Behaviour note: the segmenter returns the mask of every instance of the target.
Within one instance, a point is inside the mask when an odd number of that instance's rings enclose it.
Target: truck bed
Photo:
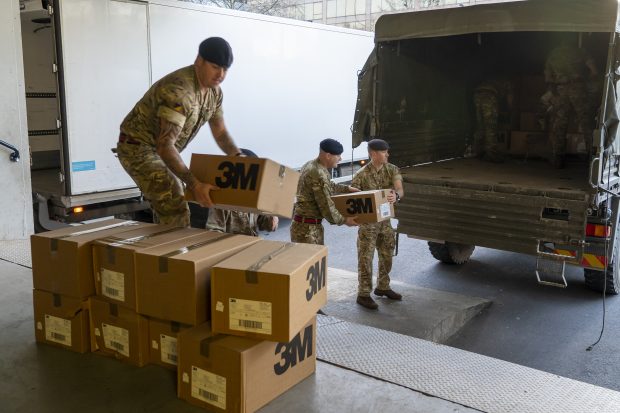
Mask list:
[[[535,160],[509,159],[503,163],[492,163],[473,158],[450,160],[406,168],[402,170],[404,181],[409,183],[471,189],[497,192],[525,194],[535,196],[547,196],[555,198],[581,200],[587,198],[593,191],[588,182],[588,166],[585,162],[575,161],[569,161],[564,169],[553,168],[546,160]]]
[[[590,200],[596,193],[588,184],[588,171],[586,162],[568,162],[565,169],[557,170],[543,160],[520,160],[510,159],[500,164],[486,162],[472,158],[450,160],[401,169],[406,197],[398,204],[396,214],[399,221],[399,232],[423,239],[455,242],[524,253],[535,254],[540,242],[566,243],[573,239],[582,239]]]

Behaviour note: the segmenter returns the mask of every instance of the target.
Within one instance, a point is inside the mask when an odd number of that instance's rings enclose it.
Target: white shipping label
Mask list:
[[[103,268],[101,268],[102,295],[116,300],[124,302],[125,300],[125,285],[124,287],[125,278],[123,273],[113,271]]]
[[[191,396],[226,411],[226,378],[212,373],[194,366],[192,366],[191,389]]]
[[[165,363],[171,364],[176,366],[178,362],[177,357],[177,340],[175,337],[167,336],[161,333],[160,337],[161,357],[161,361]]]
[[[57,317],[45,314],[45,332],[46,340],[49,341],[69,346],[72,344],[71,337],[71,321]]]
[[[229,328],[232,330],[254,332],[265,334],[272,334],[272,303],[266,302],[229,298]]]
[[[380,214],[381,218],[383,218],[390,217],[391,213],[390,208],[390,204],[388,203],[384,203],[380,205]]]
[[[114,326],[107,324],[102,324],[102,328],[103,334],[104,344],[106,348],[116,351],[126,357],[130,357],[129,348],[129,331],[125,329]]]

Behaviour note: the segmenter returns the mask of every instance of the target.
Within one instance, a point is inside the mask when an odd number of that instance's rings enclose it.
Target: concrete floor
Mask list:
[[[133,367],[112,359],[92,354],[77,354],[54,347],[35,343],[32,308],[32,274],[29,268],[0,260],[0,349],[0,412],[23,413],[89,412],[93,413],[174,412],[197,412],[202,410],[176,398],[176,373],[157,366]],[[436,412],[443,413],[470,412],[474,410],[319,361],[316,373],[264,407],[260,412],[367,412],[400,413],[404,411],[426,413]]]

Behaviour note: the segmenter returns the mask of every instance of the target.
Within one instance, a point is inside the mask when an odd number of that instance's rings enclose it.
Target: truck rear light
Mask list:
[[[611,227],[606,225],[591,224],[587,224],[586,227],[586,236],[595,237],[605,238],[610,236],[611,232]]]
[[[74,207],[73,209],[73,213],[75,214],[82,213],[84,210],[84,208],[80,206],[78,207]]]

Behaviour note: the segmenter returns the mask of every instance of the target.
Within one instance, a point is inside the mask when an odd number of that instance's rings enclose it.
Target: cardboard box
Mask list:
[[[33,297],[35,332],[36,341],[56,346],[79,353],[85,353],[90,351],[90,341],[88,307],[85,302],[78,298],[70,297],[39,290],[33,290]]]
[[[212,266],[254,243],[258,242],[259,238],[242,235],[223,234],[217,232],[203,231],[198,235],[155,247],[141,250],[136,253],[137,307],[138,313],[163,320],[171,320],[190,325],[198,325],[210,319],[210,275]]]
[[[289,342],[327,301],[326,277],[327,273],[327,247],[318,245],[289,243],[262,240],[228,259],[213,267],[211,279],[211,307],[213,332],[281,342]]]
[[[291,218],[300,174],[294,170],[267,159],[261,158],[241,157],[198,154],[192,154],[190,170],[200,181],[218,186],[220,190],[211,192],[211,198],[217,207],[255,213],[268,214]],[[189,190],[186,194],[186,200],[193,200],[193,194]]]
[[[519,130],[527,132],[537,132],[541,131],[541,125],[539,121],[539,115],[534,112],[522,112],[519,117],[520,119]]]
[[[97,297],[91,297],[89,301],[90,305],[90,316],[91,338],[93,342],[93,351],[108,356],[113,357],[130,364],[140,367],[148,363],[149,355],[149,341],[148,322],[147,318],[121,306],[103,300]]]
[[[189,228],[183,228],[159,225],[154,225],[120,233],[95,241],[93,245],[93,269],[95,276],[96,294],[105,300],[122,305],[130,309],[136,310],[135,252],[142,249],[168,243],[202,233],[204,230]]]
[[[510,153],[516,155],[525,155],[531,158],[545,158],[549,156],[551,152],[551,146],[547,134],[543,132],[530,132],[512,131],[510,138]]]
[[[374,223],[384,221],[394,217],[394,206],[387,201],[387,197],[391,190],[384,189],[382,190],[375,190],[335,195],[331,197],[336,207],[341,214],[346,217],[357,216],[357,222],[361,224],[366,223]]]
[[[92,241],[132,229],[155,225],[130,221],[114,219],[78,226],[73,226],[53,231],[36,234],[31,236],[31,246],[33,281],[34,288],[58,294],[85,299],[96,293],[93,273],[92,252]]]
[[[178,338],[179,350],[178,397],[213,412],[247,413],[254,412],[313,373],[316,368],[316,316],[295,335],[292,340],[284,343],[278,343],[224,335],[214,335],[208,323],[180,333]]]
[[[191,326],[172,321],[166,321],[151,318],[149,321],[149,340],[150,344],[149,363],[159,365],[177,371],[178,356],[177,335],[181,332],[193,327]]]

